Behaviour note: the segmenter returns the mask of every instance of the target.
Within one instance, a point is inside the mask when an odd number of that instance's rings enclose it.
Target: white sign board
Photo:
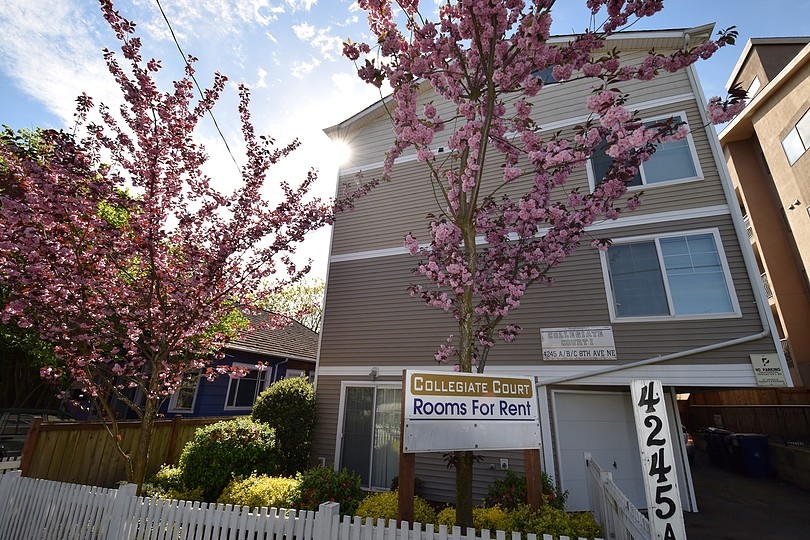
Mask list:
[[[544,360],[617,360],[617,356],[612,329],[609,325],[604,327],[589,327],[541,329],[541,345]]]
[[[540,428],[534,378],[525,377],[442,372],[408,371],[405,380],[405,393],[403,451],[407,453],[439,451],[478,450],[534,449],[540,447]]]
[[[753,354],[750,357],[756,378],[757,386],[764,387],[783,387],[787,386],[786,378],[777,354],[761,354],[757,355]]]
[[[631,385],[631,393],[642,466],[643,478],[648,506],[648,516],[650,521],[652,538],[662,540],[685,540],[686,536],[674,458],[673,448],[661,381],[655,380],[632,380]]]

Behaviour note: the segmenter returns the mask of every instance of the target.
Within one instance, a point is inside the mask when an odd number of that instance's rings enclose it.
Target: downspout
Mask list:
[[[763,330],[755,334],[665,355],[650,358],[626,364],[610,366],[595,370],[551,379],[536,383],[537,388],[552,385],[654,364],[737,345],[765,338],[771,335],[771,328],[775,326],[770,309],[766,309],[768,302],[750,244],[746,245],[749,237],[743,227],[742,216],[730,182],[730,177],[725,162],[720,158],[723,154],[714,128],[709,121],[704,110],[705,97],[698,83],[694,65],[687,67],[687,72],[691,84],[697,95],[698,107],[713,154],[739,245],[741,249],[748,277],[754,293],[757,310]],[[787,386],[792,387],[793,383],[780,346],[774,337],[774,346],[779,357],[786,378]]]

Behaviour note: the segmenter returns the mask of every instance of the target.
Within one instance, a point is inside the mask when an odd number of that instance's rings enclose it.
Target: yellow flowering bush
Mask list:
[[[360,504],[356,511],[355,515],[365,518],[369,517],[376,521],[377,519],[381,518],[387,521],[391,519],[397,519],[398,499],[398,491],[388,491],[390,492],[377,493],[366,497]],[[432,523],[436,523],[436,516],[435,512],[426,501],[418,497],[414,497],[414,522],[419,522],[423,524]]]
[[[298,480],[292,478],[272,477],[265,475],[253,475],[243,479],[236,479],[229,483],[220,496],[217,502],[226,504],[241,505],[253,508],[258,507],[292,508],[292,501],[298,487]]]

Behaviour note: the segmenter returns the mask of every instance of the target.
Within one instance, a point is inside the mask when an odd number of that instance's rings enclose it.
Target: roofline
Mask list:
[[[724,88],[728,90],[739,73],[744,63],[747,59],[754,45],[796,44],[806,43],[810,42],[810,37],[782,37],[760,38],[749,38],[740,55]]]
[[[266,351],[262,351],[258,349],[248,347],[236,346],[229,344],[223,349],[258,354],[268,356],[275,356],[282,358],[293,360],[298,360],[302,361],[315,362],[316,358],[298,356],[294,355],[281,354],[271,354]]]
[[[645,38],[650,39],[661,39],[682,37],[689,41],[703,42],[711,36],[716,23],[712,22],[703,25],[687,28],[648,30],[636,30],[614,33],[607,37],[607,41]],[[378,109],[391,99],[391,93],[348,118],[332,126],[323,129],[324,133],[331,139],[336,132],[352,124],[359,119]],[[547,42],[554,44],[566,43],[579,34],[563,35],[551,36]]]
[[[777,76],[768,83],[724,129],[720,132],[718,136],[721,142],[732,142],[737,139],[732,138],[733,133],[744,125],[750,122],[750,118],[760,106],[764,103],[789,80],[800,69],[810,60],[810,41],[805,46]]]

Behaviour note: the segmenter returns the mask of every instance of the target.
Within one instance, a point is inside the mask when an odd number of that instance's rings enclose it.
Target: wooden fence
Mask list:
[[[24,446],[21,467],[23,476],[79,484],[111,487],[127,479],[125,463],[103,423],[99,422],[43,422],[39,419],[34,419]],[[171,420],[156,420],[147,467],[147,477],[157,472],[162,464],[176,464],[186,443],[192,439],[197,427],[232,418],[182,418],[178,416]],[[136,421],[119,422],[122,435],[121,447],[128,453],[133,451],[136,444],[140,424]]]
[[[651,532],[649,520],[634,506],[613,481],[611,472],[604,472],[593,459],[589,453],[585,453],[586,483],[590,507],[596,519],[602,527],[607,538],[618,540],[651,540]]]
[[[521,540],[521,534],[484,530],[477,534],[471,529],[463,536],[458,527],[439,526],[389,522],[345,516],[340,519],[338,503],[323,503],[317,512],[267,508],[253,509],[249,507],[143,498],[135,496],[134,484],[115,489],[83,486],[22,477],[18,471],[0,477],[0,537],[4,540],[86,540],[229,540],[233,539],[268,540],[467,540]],[[539,540],[535,534],[527,534],[526,540]],[[543,535],[541,540],[554,540],[550,535]],[[569,540],[566,536],[558,540]]]

